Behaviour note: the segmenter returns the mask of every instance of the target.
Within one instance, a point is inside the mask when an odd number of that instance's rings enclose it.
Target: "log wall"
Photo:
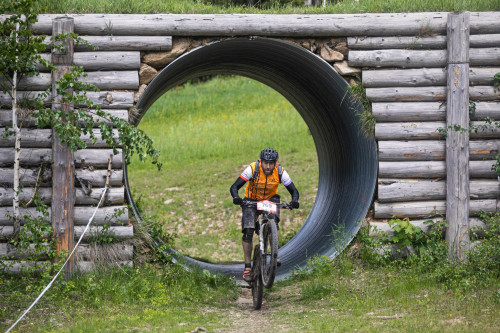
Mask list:
[[[376,123],[374,136],[378,144],[379,174],[373,217],[380,224],[393,216],[408,217],[417,221],[446,214],[446,149],[444,136],[436,130],[446,125],[446,79],[447,49],[446,26],[448,13],[395,13],[390,14],[316,15],[181,15],[165,14],[143,15],[71,15],[75,21],[75,32],[99,48],[96,52],[83,45],[75,46],[74,63],[83,66],[88,75],[84,80],[96,85],[102,92],[87,94],[97,103],[112,114],[135,123],[133,107],[148,84],[160,70],[185,52],[210,42],[236,37],[260,36],[285,39],[301,46],[323,58],[352,85],[357,75],[366,89],[366,95],[372,104],[372,113]],[[500,121],[500,90],[493,86],[492,78],[500,69],[500,12],[470,13],[469,94],[476,107],[471,119],[475,125],[485,116]],[[500,130],[483,130],[471,134],[469,146],[470,194],[470,214],[474,215],[481,211],[497,211],[500,206],[499,199],[500,189],[496,174],[491,169],[500,147]],[[110,150],[104,142],[98,141],[87,149],[75,152],[75,236],[79,235],[81,228],[90,218],[104,183]],[[27,201],[33,192],[41,164],[52,161],[52,136],[49,130],[34,128],[34,120],[28,117],[24,122],[21,157],[23,196]],[[11,214],[12,190],[13,140],[3,138],[0,142],[0,250],[0,254],[13,252],[4,242],[12,228],[12,222],[6,217]],[[113,158],[110,191],[104,207],[99,209],[95,222],[98,226],[105,224],[113,213],[126,207],[123,177],[123,160],[121,152]],[[20,84],[19,98],[36,95],[51,85],[50,73],[42,67],[42,74],[35,78],[25,78]],[[133,230],[125,214],[111,221],[111,231],[121,238],[133,237]],[[11,101],[8,95],[0,93],[0,135],[11,120],[10,107]],[[48,167],[41,175],[39,192],[45,202],[50,203],[52,187],[52,175]],[[52,20],[59,15],[40,15],[35,27],[41,34],[52,34]],[[82,249],[80,269],[90,269],[89,252]],[[124,265],[131,265],[130,248],[123,249],[127,253],[119,262]],[[32,207],[26,207],[22,212],[37,215]]]
[[[433,31],[431,36],[360,36],[348,38],[349,65],[362,68],[362,80],[368,98],[372,103],[372,113],[376,120],[375,133],[379,151],[379,167],[378,190],[374,208],[374,218],[387,219],[393,216],[416,219],[433,217],[446,214],[446,164],[445,137],[436,130],[446,127],[446,82],[447,40],[445,31]],[[500,26],[486,35],[471,27],[469,58],[469,100],[475,103],[475,112],[470,115],[471,126],[481,126],[481,118],[489,117],[495,120],[500,120],[500,90],[493,86],[492,77],[500,71]],[[469,146],[470,214],[475,215],[480,211],[497,211],[499,206],[500,184],[491,168],[495,164],[494,157],[499,151],[500,145],[498,129],[471,131]]]

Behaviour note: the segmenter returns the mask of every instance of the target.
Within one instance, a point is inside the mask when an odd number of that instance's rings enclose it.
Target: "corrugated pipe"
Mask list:
[[[363,110],[361,103],[350,97],[347,83],[327,62],[302,47],[281,40],[251,37],[226,40],[199,47],[181,56],[164,68],[148,86],[138,102],[137,107],[140,112],[138,121],[155,101],[170,89],[188,80],[206,75],[225,74],[245,76],[261,82],[281,93],[298,111],[308,126],[315,142],[319,164],[319,182],[315,204],[299,232],[279,250],[282,263],[277,272],[277,279],[283,279],[298,267],[304,268],[308,260],[315,256],[327,256],[333,258],[347,246],[359,229],[362,220],[366,215],[371,204],[375,189],[377,172],[377,154],[375,141],[363,135],[358,114]],[[244,264],[214,264],[183,257],[185,262],[213,271],[241,278]],[[139,222],[141,217],[134,203],[127,180],[126,189],[130,203]]]

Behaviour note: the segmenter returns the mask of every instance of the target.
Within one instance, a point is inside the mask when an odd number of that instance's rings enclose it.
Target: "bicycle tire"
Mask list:
[[[262,276],[260,272],[260,266],[261,254],[259,246],[260,245],[256,245],[254,249],[253,266],[252,270],[253,280],[251,284],[252,288],[252,296],[253,306],[255,310],[259,310],[262,306],[263,294],[263,287]]]
[[[264,226],[263,232],[264,244],[264,252],[262,253],[261,266],[261,270],[262,280],[265,288],[271,288],[274,282],[276,274],[277,261],[278,255],[278,240],[277,227],[274,219],[270,219]]]

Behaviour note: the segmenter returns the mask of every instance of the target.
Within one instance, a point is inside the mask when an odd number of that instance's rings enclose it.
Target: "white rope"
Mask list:
[[[89,220],[83,232],[71,253],[69,255],[64,263],[60,269],[54,277],[41,293],[25,312],[19,318],[5,333],[10,332],[18,323],[31,309],[39,300],[51,286],[57,278],[63,269],[74,253],[88,229],[90,225],[94,218],[97,211],[101,205],[101,203],[105,196],[108,187],[105,187],[95,211]]]

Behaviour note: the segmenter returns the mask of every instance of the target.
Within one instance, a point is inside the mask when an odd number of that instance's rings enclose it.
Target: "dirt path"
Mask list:
[[[277,324],[275,318],[276,313],[279,308],[272,308],[266,299],[265,294],[261,310],[254,310],[253,307],[251,289],[245,288],[240,288],[238,299],[235,302],[235,306],[230,308],[227,313],[224,323],[225,328],[221,328],[215,332],[255,333],[266,332],[272,331],[279,332],[287,332],[291,330],[291,327],[285,324]]]

